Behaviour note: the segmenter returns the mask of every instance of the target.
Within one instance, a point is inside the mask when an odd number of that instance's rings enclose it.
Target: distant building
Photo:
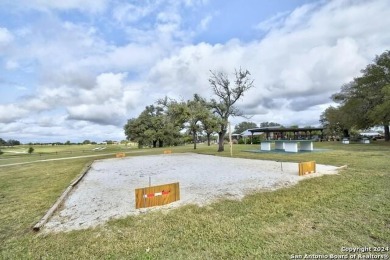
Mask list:
[[[263,135],[263,133],[259,132],[253,133],[253,135],[252,134],[249,130],[246,130],[241,133],[239,134],[232,134],[232,139],[238,140],[243,139],[245,144],[246,144],[248,140],[249,141],[252,136],[258,136]]]
[[[362,132],[358,135],[365,137],[381,137],[382,135],[381,133],[377,132]]]

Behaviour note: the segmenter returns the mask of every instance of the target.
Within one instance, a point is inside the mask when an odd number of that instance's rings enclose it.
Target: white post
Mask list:
[[[229,136],[230,148],[231,158],[233,155],[233,145],[232,140],[231,125],[229,121]]]

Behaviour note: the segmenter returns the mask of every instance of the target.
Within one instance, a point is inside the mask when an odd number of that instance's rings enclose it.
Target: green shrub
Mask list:
[[[252,143],[255,144],[260,144],[261,142],[261,138],[258,136],[253,136]]]
[[[29,147],[28,152],[30,154],[32,154],[34,152],[34,148],[33,147]]]

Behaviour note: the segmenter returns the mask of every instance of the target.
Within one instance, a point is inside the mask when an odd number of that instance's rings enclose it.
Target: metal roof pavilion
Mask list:
[[[263,128],[258,128],[248,129],[247,131],[251,132],[252,134],[256,132],[270,133],[271,132],[281,132],[279,133],[288,132],[304,132],[321,131],[321,132],[325,129],[321,127],[312,128],[314,127],[306,128],[290,128],[272,127],[265,127]]]
[[[277,138],[285,139],[285,133],[293,133],[295,139],[298,135],[298,133],[300,133],[304,132],[307,137],[307,133],[309,133],[309,137],[311,137],[311,133],[314,131],[321,131],[321,140],[323,136],[323,132],[324,128],[320,127],[315,127],[297,128],[293,128],[273,127],[264,127],[262,128],[258,128],[248,129],[247,131],[251,132],[251,137],[253,137],[253,134],[259,132],[266,133],[266,136],[268,140],[270,137],[270,133],[274,133],[273,134],[274,139],[276,135]]]

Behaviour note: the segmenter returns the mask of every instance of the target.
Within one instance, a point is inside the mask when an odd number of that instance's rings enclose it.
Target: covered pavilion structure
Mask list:
[[[254,133],[265,133],[266,137],[266,140],[291,140],[308,139],[312,139],[313,133],[314,132],[321,132],[320,137],[322,140],[323,138],[323,132],[324,128],[320,127],[314,127],[294,128],[272,127],[265,127],[261,128],[257,128],[249,129],[248,130],[251,134],[251,145],[252,143]]]

